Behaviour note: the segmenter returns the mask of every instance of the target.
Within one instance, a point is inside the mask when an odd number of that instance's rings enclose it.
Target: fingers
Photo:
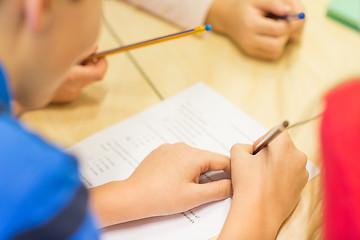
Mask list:
[[[275,60],[279,58],[283,52],[284,49],[288,39],[287,40],[288,36],[278,38],[274,37],[271,37],[263,35],[258,35],[254,36],[250,46],[244,47],[244,51],[249,55],[253,57],[256,57],[267,60]]]
[[[296,20],[290,21],[288,22],[289,26],[290,37],[290,41],[295,42],[299,40],[302,34],[305,23],[305,19],[301,19],[303,20]],[[299,13],[304,12],[304,9],[301,3],[301,1],[297,0],[286,0],[287,4],[289,4],[291,7],[291,13]]]
[[[285,164],[289,164],[293,167],[298,171],[303,170],[306,168],[307,160],[308,159],[306,154],[298,149],[295,145],[287,131],[288,130],[285,130],[270,143],[268,147],[269,151],[269,152],[273,157],[273,161],[278,164],[280,160],[281,161]],[[287,154],[287,156],[284,155]]]
[[[266,148],[269,149],[270,153],[274,153],[276,155],[285,151],[295,148],[295,147],[288,133],[287,134],[287,130],[284,130],[270,142]],[[285,158],[275,157],[275,161],[277,161],[277,159],[283,159]],[[268,133],[264,135],[266,136]]]
[[[301,28],[294,32],[290,35],[290,42],[298,42],[301,38],[303,31],[303,27],[301,27]]]
[[[287,35],[289,31],[288,28],[288,23],[285,21],[280,21],[269,18],[263,17],[257,17],[259,18],[254,18],[254,24],[256,28],[256,30],[258,34],[276,37]]]
[[[221,180],[208,183],[204,184],[194,184],[196,197],[199,201],[199,204],[202,204],[214,201],[222,200],[228,198],[232,196],[232,187],[231,180],[227,179],[223,179],[225,180]]]
[[[268,53],[272,55],[276,58],[280,57],[282,53],[289,38],[290,37],[286,34],[285,36],[276,37],[272,37],[261,35],[257,35],[254,39],[254,40],[257,44],[259,50],[263,51],[264,53]]]
[[[254,48],[256,49],[253,49],[245,51],[249,56],[258,58],[264,60],[269,61],[273,61],[277,59],[278,59],[281,54],[280,52],[280,55],[278,54],[275,55],[266,51],[261,50],[258,48]]]
[[[179,143],[171,144],[166,144],[159,147],[159,149],[161,148],[168,147],[172,148],[172,151],[179,151],[183,153],[185,153],[190,156],[192,156],[192,160],[191,164],[195,163],[196,161],[196,168],[200,167],[201,173],[203,173],[209,171],[218,171],[223,170],[229,173],[230,173],[230,161],[229,157],[226,156],[221,154],[195,148],[181,142],[177,142]]]
[[[300,40],[304,27],[306,20],[304,19],[302,20],[298,20],[290,21],[290,41],[295,42]],[[295,13],[299,13],[304,11],[304,9],[300,1],[291,0],[290,2],[292,5]]]
[[[272,142],[269,143],[269,147],[271,144],[271,151],[274,152],[281,152],[285,150],[283,149],[287,149],[296,148],[294,144],[289,135],[287,130],[283,130]]]
[[[221,154],[215,153],[208,151],[201,151],[201,166],[202,172],[211,171],[218,171],[223,170],[228,173],[230,173],[230,160],[228,157]]]
[[[290,40],[291,42],[295,42],[299,41],[302,35],[305,24],[305,20],[295,20],[290,22]]]
[[[80,94],[83,88],[92,83],[101,80],[106,72],[107,68],[107,60],[103,58],[95,63],[93,62],[89,62],[84,65],[77,65],[72,68],[69,75],[65,81],[54,94],[52,101],[54,103],[65,103],[70,102],[76,99]]]
[[[237,40],[239,44],[246,53],[250,56],[268,60],[274,60],[280,57],[284,49],[286,44],[289,39],[289,35],[288,24],[286,21],[278,21],[261,16],[257,16],[259,17],[254,17],[254,22],[247,27],[248,35],[243,35],[239,38]]]
[[[85,64],[88,60],[89,57],[97,51],[98,47],[98,45],[96,45],[88,51],[85,55],[83,59],[84,59],[81,63],[81,64]]]
[[[252,155],[253,151],[253,147],[251,145],[243,144],[238,144],[240,143],[233,145],[230,152],[232,160],[234,158],[250,157],[248,156],[251,155]]]
[[[289,14],[292,9],[291,6],[291,4],[286,1],[282,0],[274,0],[268,1],[270,0],[267,0],[259,2],[258,1],[257,5],[259,8],[265,12],[268,12],[272,13],[276,15],[283,16]]]
[[[92,82],[100,80],[103,78],[107,70],[108,65],[106,60],[105,58],[101,58],[96,62],[88,62],[84,65],[80,65],[76,66],[76,73],[75,71],[76,76],[73,78],[77,80],[77,81],[81,81],[84,86]]]

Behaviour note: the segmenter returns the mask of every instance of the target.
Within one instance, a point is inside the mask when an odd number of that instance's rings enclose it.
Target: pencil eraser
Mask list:
[[[212,29],[211,25],[209,24],[208,23],[205,27],[206,32],[207,31],[211,31]]]
[[[305,18],[305,14],[303,13],[301,13],[297,16],[299,16],[299,19],[304,19]]]

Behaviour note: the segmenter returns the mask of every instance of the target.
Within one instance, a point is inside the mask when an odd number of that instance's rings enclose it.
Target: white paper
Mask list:
[[[139,163],[153,150],[164,143],[184,142],[194,147],[220,153],[228,156],[232,145],[236,143],[252,144],[258,138],[267,132],[267,130],[209,87],[203,83],[199,83],[164,101],[138,114],[100,132],[92,136],[69,149],[71,153],[77,156],[80,162],[81,175],[87,187],[94,187],[115,180],[122,180],[128,178]],[[122,224],[107,228],[102,238],[106,240],[121,239],[167,240],[186,239],[208,239],[219,233],[225,220],[230,207],[231,199],[208,204],[183,213],[164,217],[151,218]],[[309,179],[319,174],[319,169],[310,162],[306,165],[310,175]],[[200,177],[203,182],[217,178],[216,173],[209,173]]]

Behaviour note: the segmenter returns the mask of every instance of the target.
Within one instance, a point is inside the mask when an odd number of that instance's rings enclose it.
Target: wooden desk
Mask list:
[[[274,62],[266,62],[250,58],[245,55],[226,37],[215,34],[211,34],[203,38],[193,36],[132,51],[131,55],[137,62],[162,96],[167,98],[199,81],[205,82],[265,126],[270,128],[284,119],[289,119],[292,123],[315,116],[322,112],[322,97],[329,89],[353,76],[360,76],[360,34],[339,24],[325,16],[327,0],[321,0],[315,1],[305,0],[307,22],[302,43],[289,45],[281,59]],[[178,28],[164,21],[116,0],[106,2],[106,18],[114,32],[123,43],[127,44],[178,31]],[[320,177],[309,183],[296,210],[280,231],[278,239],[297,239],[320,238],[321,207],[320,194]],[[319,119],[307,125],[290,130],[296,145],[308,154],[310,160],[320,166],[320,150],[318,137],[319,127]]]
[[[159,102],[160,100],[146,82],[143,77],[133,65],[126,55],[112,55],[108,59],[109,66],[107,74],[103,80],[86,88],[79,98],[70,104],[60,105],[52,105],[46,108],[24,114],[21,119],[28,125],[51,141],[59,144],[65,147],[68,147],[97,132],[139,112]],[[118,44],[113,38],[105,26],[104,26],[99,45],[100,51],[118,46]]]
[[[311,1],[305,0],[307,19],[307,23],[302,43],[289,46],[281,59],[275,62],[264,62],[247,57],[225,37],[215,34],[211,34],[203,38],[193,36],[132,51],[131,55],[121,54],[109,57],[109,71],[104,81],[87,88],[82,96],[72,104],[61,106],[51,106],[45,109],[25,114],[22,119],[28,124],[51,140],[69,146],[106,127],[138,112],[160,101],[145,80],[150,80],[161,95],[166,98],[200,81],[205,82],[265,126],[269,128],[285,119],[295,122],[316,115],[322,111],[321,98],[328,89],[352,76],[360,76],[360,34],[325,17],[326,0]],[[101,41],[101,48],[106,49],[122,43],[131,43],[161,35],[178,31],[176,27],[157,18],[118,1],[110,0],[105,2],[105,17],[115,34],[113,39],[105,29]],[[321,207],[320,194],[320,177],[309,183],[296,210],[282,228],[277,239],[320,239],[319,231],[314,231],[319,228]],[[296,144],[308,154],[310,160],[320,165],[320,154],[318,136],[318,120],[305,126],[290,131]],[[131,62],[132,57],[145,75],[141,75]]]

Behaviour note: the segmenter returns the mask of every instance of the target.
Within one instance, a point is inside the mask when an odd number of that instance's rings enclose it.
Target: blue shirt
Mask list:
[[[73,239],[98,239],[98,232],[88,207],[88,193],[78,176],[78,166],[76,159],[44,141],[39,137],[25,129],[16,119],[12,117],[10,103],[11,97],[5,77],[0,64],[0,193],[0,239]]]

